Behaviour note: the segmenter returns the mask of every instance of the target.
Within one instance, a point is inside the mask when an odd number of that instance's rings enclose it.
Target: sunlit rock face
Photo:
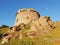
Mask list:
[[[35,10],[30,8],[23,8],[25,9],[18,10],[17,15],[16,13],[16,18],[15,25],[17,26],[22,23],[26,24],[32,22],[30,21],[36,20],[40,17],[39,13]]]
[[[1,44],[9,43],[8,42],[9,40],[13,38],[23,39],[24,37],[28,37],[33,38],[38,35],[46,34],[50,34],[52,30],[53,30],[55,26],[54,27],[54,22],[51,20],[49,16],[41,16],[40,18],[40,14],[35,10],[29,8],[25,8],[25,9],[18,10],[17,15],[16,13],[16,18],[15,25],[9,28],[9,29],[3,36]],[[59,26],[60,22],[58,22],[59,27],[60,25]]]
[[[41,17],[37,20],[32,22],[30,25],[31,27],[30,26],[30,31],[34,31],[38,33],[36,34],[43,34],[41,33],[49,34],[51,31],[52,29],[53,31],[54,25],[53,26],[54,22],[50,19],[51,18],[47,16],[43,16]]]

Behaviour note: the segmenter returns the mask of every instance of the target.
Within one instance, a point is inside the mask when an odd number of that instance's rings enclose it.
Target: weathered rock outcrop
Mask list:
[[[16,20],[15,24],[17,27],[20,23],[24,23],[25,24],[29,23],[33,20],[37,20],[40,16],[40,14],[36,11],[32,9],[28,8],[23,9],[19,10],[18,11],[16,15]]]
[[[28,37],[32,37],[32,38],[37,35],[46,34],[50,34],[50,33],[54,28],[54,24],[53,26],[54,22],[52,21],[51,20],[49,16],[44,16],[40,17],[40,14],[36,11],[32,9],[29,8],[25,9],[27,8],[23,9],[22,9],[17,12],[16,16],[16,20],[15,25],[8,30],[7,33],[6,32],[3,36],[3,39],[1,43],[3,44],[7,42],[13,37],[15,36],[19,38],[19,39],[23,39],[22,38],[24,35]],[[18,35],[16,32],[18,32],[22,30],[28,30],[26,29],[25,29],[27,24],[29,24],[30,27],[28,29],[29,31],[25,33],[21,33],[21,31]],[[5,42],[5,40],[6,40],[6,41]]]
[[[53,29],[54,29],[54,24],[53,26],[54,22],[51,21],[50,18],[51,17],[45,16],[41,17],[37,20],[32,22],[31,21],[30,27],[30,34],[29,32],[27,33],[31,36],[32,35],[30,35],[32,31],[34,34],[34,31],[37,35],[44,34],[50,34]]]

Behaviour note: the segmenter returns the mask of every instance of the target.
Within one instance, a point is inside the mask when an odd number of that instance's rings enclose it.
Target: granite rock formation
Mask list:
[[[27,8],[23,8],[25,9],[18,10],[18,12],[16,14],[16,18],[15,25],[17,26],[21,23],[22,23],[26,24],[31,22],[33,20],[37,20],[40,16],[40,14],[36,11],[33,9]]]
[[[32,36],[32,38],[36,36],[37,35],[46,34],[50,34],[50,33],[54,28],[54,23],[50,18],[49,16],[40,16],[40,15],[36,10],[28,8],[23,9],[19,10],[18,11],[16,15],[16,18],[15,25],[11,27],[10,28],[3,36],[3,38],[1,44],[7,43],[11,38],[12,40],[12,37],[19,37],[17,38],[21,39],[25,36],[30,37],[31,38]],[[18,35],[17,31],[18,32],[22,30],[25,31],[23,30],[28,30],[26,29],[25,29],[27,24],[29,24],[30,27],[28,28],[29,31],[25,33],[21,32],[23,33],[20,32]]]

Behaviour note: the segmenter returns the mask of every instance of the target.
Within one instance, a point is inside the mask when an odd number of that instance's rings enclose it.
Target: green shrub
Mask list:
[[[0,25],[0,28],[5,28],[10,26],[5,25],[2,25],[1,27]]]
[[[30,24],[26,24],[25,26],[25,30],[30,29]]]

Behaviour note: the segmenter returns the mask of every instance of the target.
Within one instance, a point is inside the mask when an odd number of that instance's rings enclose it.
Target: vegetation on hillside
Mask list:
[[[39,35],[34,37],[35,38],[30,38],[26,36],[22,39],[19,39],[14,37],[10,40],[9,41],[9,42],[4,45],[60,45],[60,28],[57,22],[55,26],[55,27],[52,31],[51,33],[46,35],[46,34]],[[26,34],[29,30],[29,25],[26,25],[25,30],[22,30],[16,33],[20,34],[18,33],[22,33]],[[0,34],[2,34],[6,32],[9,28],[7,27],[2,27],[4,28],[0,28]],[[1,38],[0,41],[1,43]],[[1,45],[1,44],[0,43],[0,45]]]
[[[2,25],[1,27],[0,25],[0,41],[1,43],[2,36],[9,28],[10,27],[6,25]],[[1,45],[1,44],[0,43],[0,45]]]

